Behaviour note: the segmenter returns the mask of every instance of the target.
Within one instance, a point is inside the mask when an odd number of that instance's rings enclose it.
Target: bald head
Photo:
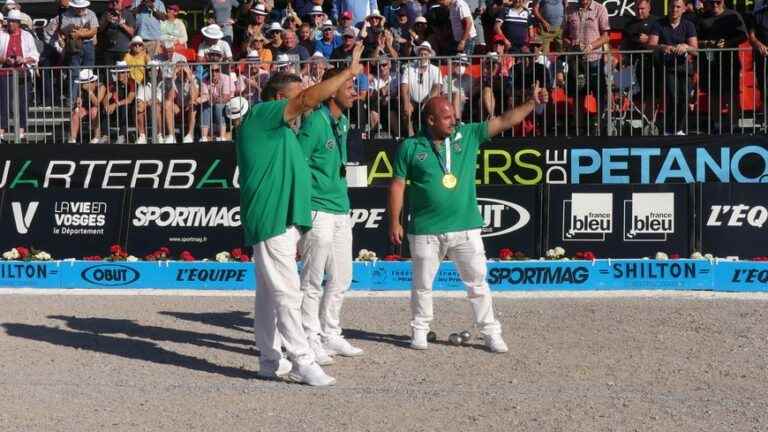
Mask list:
[[[451,135],[456,121],[452,104],[445,96],[436,96],[429,99],[425,104],[423,112],[424,116],[424,125],[428,130],[431,136],[437,140],[441,140]]]

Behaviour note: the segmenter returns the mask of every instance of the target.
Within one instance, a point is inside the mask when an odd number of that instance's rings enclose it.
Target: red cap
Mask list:
[[[505,41],[505,39],[503,35],[501,34],[495,34],[492,40],[493,40],[494,43],[499,42],[504,43]]]
[[[352,12],[350,11],[346,11],[341,14],[341,18],[348,19],[352,19],[353,17]]]

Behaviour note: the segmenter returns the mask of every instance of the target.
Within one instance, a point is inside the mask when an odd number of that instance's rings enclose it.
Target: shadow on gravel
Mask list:
[[[186,312],[160,311],[160,315],[170,316],[182,320],[201,323],[244,332],[253,334],[253,318],[249,312],[242,311],[220,312],[206,312],[202,313]]]
[[[211,363],[204,359],[180,354],[159,347],[156,343],[134,339],[127,339],[84,332],[72,331],[41,325],[31,325],[16,323],[6,323],[2,325],[9,336],[24,338],[56,345],[86,350],[156,363],[176,366],[198,371],[221,375],[232,378],[251,379],[256,377],[256,372],[243,369],[221,366]]]
[[[403,335],[385,334],[366,331],[358,329],[344,329],[343,332],[344,337],[348,339],[353,339],[391,344],[398,347],[410,347],[410,337]]]
[[[163,327],[141,325],[131,320],[103,318],[82,318],[71,316],[50,315],[46,318],[64,321],[69,328],[84,332],[99,334],[122,334],[130,337],[188,344],[215,349],[219,349],[249,356],[253,356],[259,353],[253,349],[253,340],[233,338],[217,334],[207,333],[202,333]],[[232,346],[227,344],[234,344],[246,346]]]

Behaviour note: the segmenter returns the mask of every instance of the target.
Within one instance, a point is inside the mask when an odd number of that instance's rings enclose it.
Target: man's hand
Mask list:
[[[638,41],[643,44],[647,44],[649,39],[649,37],[648,35],[644,33],[640,33],[638,37]]]
[[[396,245],[401,245],[403,236],[403,228],[401,224],[397,223],[390,226],[389,232],[389,236],[390,242]]]
[[[465,40],[462,40],[458,42],[457,47],[457,52],[463,52],[465,48],[466,42]]]
[[[353,49],[352,56],[352,62],[348,68],[353,75],[353,76],[357,76],[362,72],[363,68],[362,64],[360,62],[364,49],[363,43],[361,41],[357,41]]]
[[[551,27],[549,23],[548,22],[544,20],[540,20],[540,23],[543,31],[545,32],[549,32]]]
[[[549,99],[548,92],[545,88],[540,87],[538,79],[534,84],[532,88],[532,92],[531,99],[538,105],[543,103],[547,103]]]

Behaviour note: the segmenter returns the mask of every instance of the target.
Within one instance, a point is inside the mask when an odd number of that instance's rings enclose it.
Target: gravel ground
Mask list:
[[[346,336],[367,352],[363,358],[340,359],[326,370],[339,380],[333,389],[315,389],[300,385],[256,379],[258,360],[252,345],[252,297],[234,296],[206,297],[173,296],[1,295],[0,300],[0,431],[236,431],[240,430],[415,431],[447,430],[565,431],[768,431],[768,316],[766,299],[702,298],[496,298],[496,306],[511,353],[494,356],[477,346],[455,347],[444,343],[449,333],[470,327],[469,304],[458,298],[437,298],[435,330],[440,340],[424,352],[407,349],[409,308],[407,298],[349,298],[345,307]]]

